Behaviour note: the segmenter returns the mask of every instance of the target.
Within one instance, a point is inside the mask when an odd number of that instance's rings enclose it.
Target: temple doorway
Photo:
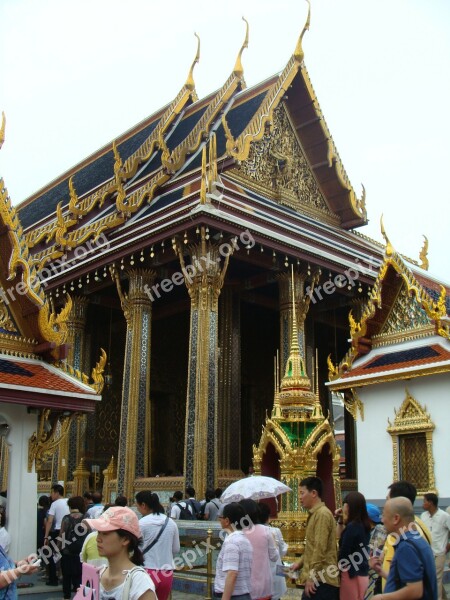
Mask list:
[[[320,477],[324,484],[322,500],[323,500],[328,508],[334,513],[336,508],[333,475],[333,462],[330,445],[327,442],[323,447],[317,456],[317,469],[316,473],[318,477]]]

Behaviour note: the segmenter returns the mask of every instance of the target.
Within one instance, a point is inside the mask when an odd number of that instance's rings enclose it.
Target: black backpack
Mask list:
[[[79,555],[85,540],[90,531],[89,530],[86,524],[82,523],[83,517],[77,519],[70,515],[67,515],[64,519],[67,524],[64,533],[64,540],[62,544],[62,554],[71,555]]]
[[[186,502],[185,504],[187,505],[183,506],[179,503],[176,503],[176,506],[178,506],[180,510],[180,514],[178,518],[180,520],[194,520],[195,516],[191,513],[188,507]]]

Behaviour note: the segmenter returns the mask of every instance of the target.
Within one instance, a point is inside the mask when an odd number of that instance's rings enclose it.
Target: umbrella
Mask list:
[[[257,500],[276,497],[281,494],[292,490],[286,485],[272,477],[253,475],[230,484],[223,493],[220,499],[222,503],[227,504],[249,498],[257,501]]]

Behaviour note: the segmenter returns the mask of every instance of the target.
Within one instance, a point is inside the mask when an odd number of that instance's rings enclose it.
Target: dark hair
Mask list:
[[[254,525],[261,523],[261,518],[259,506],[257,502],[251,499],[241,499],[238,504],[240,504],[244,510],[245,513]]]
[[[195,489],[193,487],[189,486],[187,487],[186,487],[185,491],[188,496],[191,497],[195,498]]]
[[[136,494],[136,502],[140,504],[146,504],[153,513],[158,515],[165,512],[163,507],[160,502],[157,494],[146,491],[141,491]]]
[[[141,504],[145,504],[149,507],[151,506],[150,505],[152,493],[150,490],[143,490],[138,492],[135,496],[135,499],[136,503]]]
[[[46,495],[42,495],[39,497],[38,504],[39,506],[43,508],[47,508],[49,507],[51,503],[50,498]]]
[[[215,498],[215,493],[213,489],[207,489],[205,492],[205,499],[207,502]]]
[[[424,495],[424,499],[430,502],[436,507],[438,506],[438,496],[434,493],[430,493],[425,493]]]
[[[180,491],[176,491],[173,495],[174,502],[175,501],[179,501],[183,499],[183,493]]]
[[[98,492],[94,492],[92,495],[92,499],[95,505],[96,504],[100,504],[102,500],[102,493]]]
[[[393,483],[387,488],[390,490],[390,498],[405,497],[409,499],[413,505],[415,501],[417,493],[416,487],[411,483],[405,480],[401,480]]]
[[[215,491],[215,496],[216,498],[220,498],[221,497],[223,492],[222,488],[216,488]]]
[[[85,498],[87,500],[92,501],[92,493],[89,491],[87,491],[83,493],[83,498]]]
[[[117,496],[114,503],[116,506],[127,507],[128,501],[126,497],[122,495],[118,495],[120,496]]]
[[[144,559],[142,552],[139,547],[139,539],[135,535],[128,531],[123,529],[120,529],[115,532],[121,537],[129,540],[128,550],[130,557],[131,562],[136,565],[139,566],[143,565]]]
[[[323,484],[322,480],[318,477],[314,476],[310,476],[305,478],[300,481],[300,487],[306,487],[309,492],[316,491],[319,497],[322,498],[323,492]]]
[[[243,522],[246,517],[246,513],[244,508],[241,503],[233,502],[224,506],[222,516],[224,518],[228,518],[235,529],[242,530],[243,526]]]
[[[75,497],[70,497],[67,502],[70,509],[77,509],[79,512],[84,513],[85,511],[85,501],[83,497],[79,496],[73,496]]]
[[[108,510],[110,508],[114,506],[113,504],[109,503],[108,503],[104,505],[103,510],[101,514],[102,514]]]
[[[6,513],[4,509],[0,510],[0,527],[5,527],[6,521]]]
[[[62,485],[58,484],[54,484],[51,488],[51,492],[52,491],[59,494],[59,495],[63,497],[64,495],[64,489]]]
[[[259,504],[259,508],[261,521],[262,524],[266,524],[269,520],[270,515],[271,511],[270,506],[264,502],[260,502]]]
[[[348,493],[344,499],[344,503],[348,505],[348,522],[355,522],[362,523],[366,531],[370,531],[371,527],[369,517],[367,511],[366,501],[364,496],[360,492],[354,491]]]

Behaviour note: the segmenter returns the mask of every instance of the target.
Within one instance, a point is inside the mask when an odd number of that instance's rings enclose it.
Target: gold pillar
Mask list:
[[[231,287],[225,286],[220,297],[219,308],[219,343],[220,351],[218,363],[219,372],[218,381],[218,465],[220,476],[234,476],[238,478],[243,475],[240,470],[241,458],[240,428],[241,400],[241,354],[240,331],[240,300],[238,292]]]
[[[85,351],[85,329],[86,325],[87,309],[89,301],[86,297],[78,296],[72,296],[72,306],[67,323],[68,329],[68,335],[67,342],[69,346],[67,361],[73,368],[82,371],[84,370],[86,354]],[[58,475],[60,480],[68,481],[72,479],[74,471],[81,459],[85,454],[85,447],[86,441],[85,437],[87,416],[82,414],[80,417],[72,421],[68,437],[63,445],[59,450],[59,460]]]
[[[127,272],[129,280],[129,290],[127,294],[123,293],[117,271],[113,270],[112,274],[115,280],[127,325],[121,412],[121,422],[119,444],[117,476],[117,492],[133,499],[135,477],[147,477],[151,469],[150,444],[151,435],[150,426],[150,365],[151,343],[151,318],[152,312],[151,289],[155,276],[154,270],[134,269]]]
[[[178,253],[186,286],[191,300],[188,379],[186,414],[184,467],[185,484],[195,487],[197,497],[203,497],[206,487],[215,487],[217,483],[217,379],[218,372],[217,362],[218,331],[218,300],[223,284],[230,256],[233,250],[232,244],[225,243],[218,246],[209,242],[209,234],[202,226],[198,245],[189,246],[190,264],[185,264],[182,248],[174,242],[174,250]]]
[[[84,492],[89,489],[89,479],[90,473],[86,466],[84,462],[84,458],[81,458],[79,464],[73,473],[73,477],[72,496],[82,496]]]
[[[103,477],[104,475],[102,494],[104,503],[110,503],[111,499],[110,494],[109,483],[116,478],[116,467],[113,455],[109,464],[107,468],[103,470]]]

